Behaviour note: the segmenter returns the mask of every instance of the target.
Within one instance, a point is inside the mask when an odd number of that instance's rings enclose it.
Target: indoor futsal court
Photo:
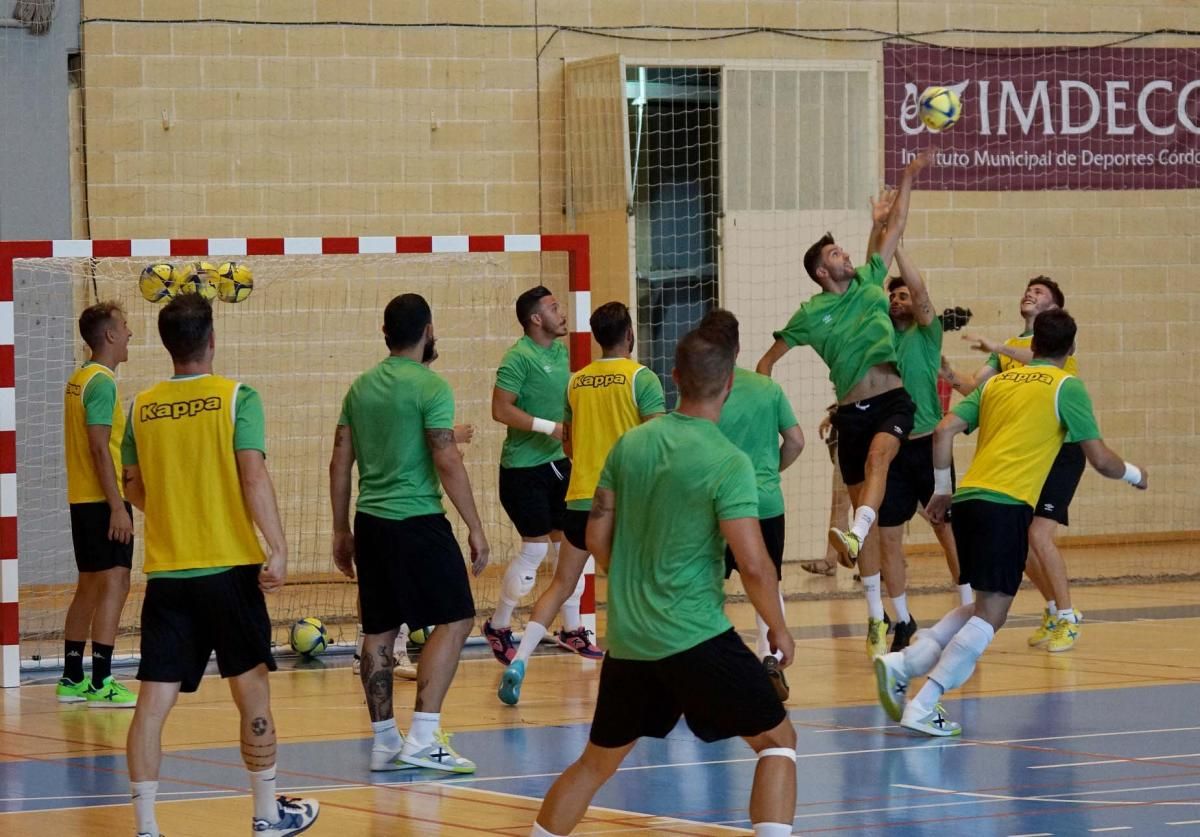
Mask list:
[[[0,0],[0,837],[76,834],[195,837],[259,837],[666,835],[1200,835],[1200,162],[1200,3],[1096,0]]]

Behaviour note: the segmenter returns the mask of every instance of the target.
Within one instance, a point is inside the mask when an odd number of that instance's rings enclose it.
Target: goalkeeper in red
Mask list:
[[[1076,324],[1067,312],[1057,308],[1040,313],[1034,322],[1031,363],[994,375],[943,418],[934,435],[935,492],[927,507],[931,520],[940,523],[951,504],[951,455],[955,435],[980,428],[975,458],[953,497],[952,526],[959,555],[962,578],[970,582],[977,600],[948,612],[932,629],[918,631],[910,647],[875,658],[878,698],[891,717],[907,728],[933,736],[960,735],[961,725],[948,719],[940,705],[942,694],[967,682],[982,654],[1005,622],[1024,572],[1028,549],[1028,531],[1040,490],[1064,442],[1078,443],[1090,464],[1105,477],[1124,480],[1140,490],[1147,487],[1147,473],[1117,456],[1102,441],[1086,388],[1080,380],[1063,369],[1074,348]],[[927,672],[929,677],[915,697],[904,706],[908,681]]]
[[[914,178],[934,159],[930,151],[917,155],[904,169],[896,197],[885,210],[877,205],[868,248],[868,263],[855,269],[848,254],[828,233],[809,248],[804,257],[805,270],[822,289],[799,308],[783,329],[774,333],[775,342],[758,363],[755,371],[769,376],[776,362],[794,347],[810,345],[828,366],[839,404],[834,423],[838,432],[838,462],[856,511],[850,531],[830,528],[830,542],[851,566],[856,561],[883,499],[889,465],[912,428],[915,408],[902,383],[896,364],[895,333],[889,314],[889,301],[883,285],[906,224]],[[869,574],[878,586],[878,567],[863,569],[864,584]],[[882,603],[871,617],[882,619]]]

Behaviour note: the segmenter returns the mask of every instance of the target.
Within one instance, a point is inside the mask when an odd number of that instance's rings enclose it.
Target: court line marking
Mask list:
[[[1180,826],[1187,825],[1200,824],[1200,818],[1195,820],[1179,821],[1169,821],[1164,824],[1172,826]]]
[[[1141,801],[1131,800],[1090,800],[1071,798],[1069,797],[1096,796],[1119,793],[1133,793],[1158,790],[1169,790],[1200,787],[1200,783],[1188,783],[1094,790],[1045,795],[1019,796],[956,790],[896,783],[893,787],[947,795],[954,795],[1001,801],[1065,803],[1087,805],[1119,806],[1124,805],[1145,807],[1154,806],[1193,806],[1200,805],[1200,800],[1190,801],[1162,800]]]
[[[1190,753],[1186,754],[1177,754],[1139,757],[1129,757],[1090,761],[1043,765],[1031,765],[1026,767],[1032,770],[1080,767],[1097,765],[1122,764],[1133,762],[1164,760],[1200,757],[1200,753]]]
[[[1130,730],[1114,731],[1069,735],[997,740],[979,740],[979,744],[1010,744],[1081,739],[1086,738],[1157,734],[1200,731],[1200,726],[1154,729]]]
[[[1132,826],[1115,826],[1111,827],[1100,827],[1087,829],[1091,833],[1095,833],[1119,831],[1132,830]]]

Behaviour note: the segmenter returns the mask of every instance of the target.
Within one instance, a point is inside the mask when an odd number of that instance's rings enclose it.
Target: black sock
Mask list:
[[[83,680],[83,655],[86,645],[86,641],[76,641],[66,640],[65,644],[63,677],[76,684]]]
[[[111,659],[113,651],[113,646],[100,644],[92,641],[92,671],[91,678],[94,686],[99,687],[107,677],[111,675]]]

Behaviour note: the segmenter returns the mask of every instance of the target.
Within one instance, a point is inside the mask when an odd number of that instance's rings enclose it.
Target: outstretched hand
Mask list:
[[[877,198],[869,198],[870,201],[873,223],[877,225],[883,225],[887,221],[896,197],[896,190],[885,187],[881,189]]]

